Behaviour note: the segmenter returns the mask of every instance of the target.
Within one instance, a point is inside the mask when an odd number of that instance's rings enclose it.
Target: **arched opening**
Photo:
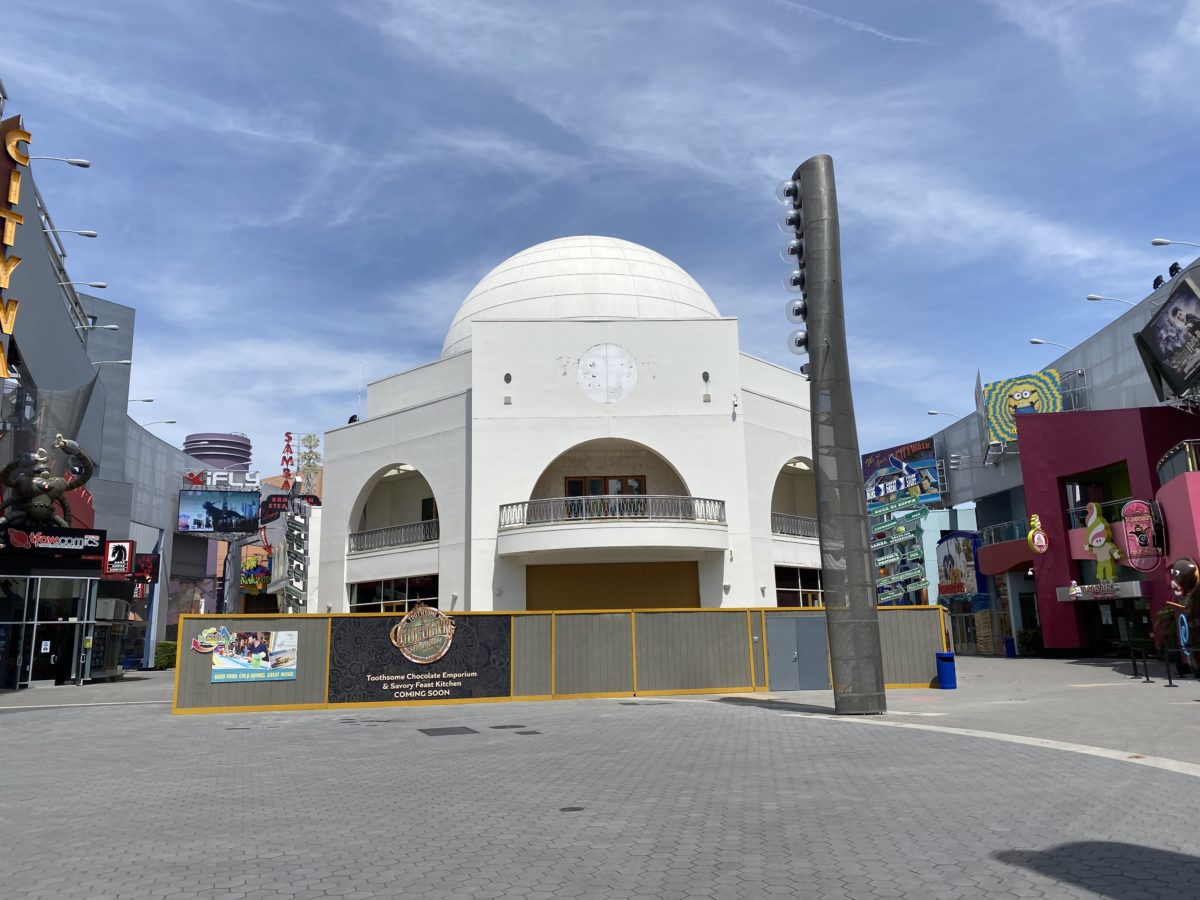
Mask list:
[[[642,444],[620,438],[602,438],[581,443],[560,454],[543,470],[530,495],[530,500],[582,496],[660,496],[689,497],[690,492],[681,476],[664,457]]]
[[[437,607],[439,574],[436,563],[436,545],[440,535],[437,501],[432,488],[424,476],[410,464],[395,464],[382,469],[364,487],[352,510],[348,551],[351,556],[389,551],[401,551],[402,557],[411,557],[412,565],[408,565],[405,558],[397,558],[393,576],[348,584],[350,612],[404,612],[419,602]],[[434,556],[425,561],[432,545]],[[404,551],[425,551],[410,554]]]
[[[805,457],[794,457],[783,465],[776,478],[771,501],[771,530],[773,534],[790,538],[817,539],[817,510],[814,473],[812,460]],[[774,570],[777,605],[793,607],[815,607],[823,605],[820,569],[791,564],[775,564]]]
[[[722,501],[693,498],[682,476],[662,455],[637,442],[616,438],[602,438],[581,443],[559,454],[540,474],[526,503],[512,505],[515,523],[529,526],[583,528],[568,551],[540,556],[526,563],[526,609],[531,610],[661,608],[692,608],[700,606],[699,560],[705,555],[696,549],[676,546],[653,529],[680,523],[724,524],[724,505]],[[603,538],[589,529],[612,529]],[[625,543],[617,532],[634,542]]]
[[[784,521],[788,519],[806,519],[815,524],[817,510],[814,473],[812,461],[804,457],[794,457],[783,466],[777,476],[772,494],[771,508],[773,532],[801,536],[816,536],[784,529],[790,527],[799,529],[800,523]]]

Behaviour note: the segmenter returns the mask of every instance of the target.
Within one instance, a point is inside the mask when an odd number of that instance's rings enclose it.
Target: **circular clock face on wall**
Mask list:
[[[597,344],[588,349],[580,358],[577,369],[577,379],[581,390],[593,401],[603,403],[615,403],[627,397],[637,385],[638,373],[636,359],[619,344]]]

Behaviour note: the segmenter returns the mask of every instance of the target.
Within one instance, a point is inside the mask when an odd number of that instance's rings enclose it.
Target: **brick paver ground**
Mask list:
[[[818,897],[841,898],[1178,898],[1200,896],[1200,842],[1194,824],[1200,779],[1112,760],[976,738],[789,716],[776,709],[730,703],[639,699],[180,717],[156,705],[11,710],[0,715],[0,896],[46,900],[172,898],[553,898]],[[476,732],[431,737],[421,730],[458,726]]]

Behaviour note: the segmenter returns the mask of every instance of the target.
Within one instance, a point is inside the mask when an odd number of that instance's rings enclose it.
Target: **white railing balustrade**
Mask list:
[[[354,533],[350,535],[350,553],[365,552],[435,541],[439,538],[439,522],[435,520],[428,520]]]
[[[777,534],[814,539],[818,538],[818,521],[814,518],[772,512],[771,517],[771,525],[772,533]]]
[[[725,501],[691,497],[647,495],[602,495],[598,496],[541,499],[501,505],[499,512],[499,528],[507,528],[546,524],[598,520],[681,521],[709,524],[725,524]]]

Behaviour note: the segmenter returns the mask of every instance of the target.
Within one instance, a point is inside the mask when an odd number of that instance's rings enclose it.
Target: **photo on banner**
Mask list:
[[[1040,371],[983,385],[983,405],[986,422],[986,442],[1011,443],[1017,440],[1016,416],[1027,414],[1062,412],[1064,408],[1063,394],[1059,372],[1054,369],[1045,369]]]
[[[211,683],[295,680],[298,660],[298,631],[231,632],[224,626],[206,628],[192,643],[192,649],[198,652],[211,654],[212,662]]]
[[[933,439],[929,438],[862,455],[862,463],[868,515],[873,515],[882,513],[887,506],[908,497],[914,498],[927,506],[942,506],[942,491]]]
[[[1200,275],[1200,266],[1184,274],[1167,299],[1157,310],[1135,338],[1160,397],[1165,398],[1158,382],[1165,382],[1176,396],[1181,394],[1200,380],[1200,286],[1193,277]]]

